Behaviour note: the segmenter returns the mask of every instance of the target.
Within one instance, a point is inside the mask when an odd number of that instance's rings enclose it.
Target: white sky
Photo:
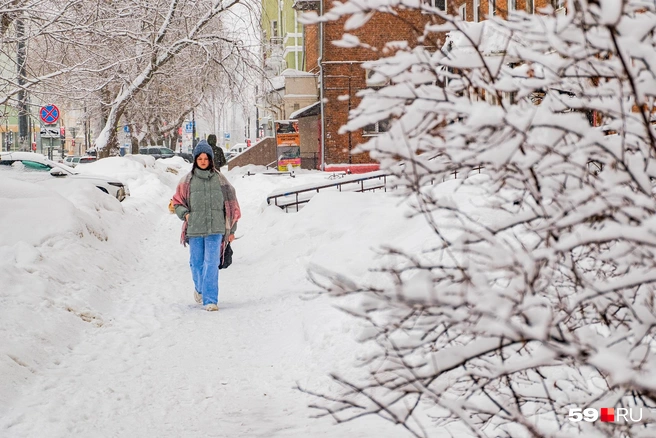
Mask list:
[[[180,177],[190,166],[179,159],[137,161],[116,157],[77,167],[87,172],[115,176],[127,183],[133,196],[121,203],[92,187],[70,181],[28,182],[0,176],[0,376],[0,437],[130,436],[135,437],[407,437],[404,430],[374,416],[337,426],[331,419],[310,419],[315,412],[306,407],[315,400],[295,389],[297,383],[311,390],[326,391],[337,387],[327,376],[332,371],[351,378],[363,372],[355,366],[371,346],[356,344],[361,326],[335,308],[337,301],[308,294],[318,289],[307,278],[306,268],[311,262],[363,280],[371,276],[367,269],[380,260],[374,249],[382,244],[396,244],[408,249],[430,244],[422,218],[406,219],[407,206],[388,193],[320,193],[299,213],[287,213],[265,204],[267,194],[280,188],[328,181],[323,173],[303,170],[296,178],[260,175],[243,177],[244,168],[227,173],[236,188],[243,212],[234,246],[234,265],[221,272],[219,313],[206,312],[192,300],[193,287],[188,264],[188,249],[179,244],[181,222],[167,211],[167,204]]]

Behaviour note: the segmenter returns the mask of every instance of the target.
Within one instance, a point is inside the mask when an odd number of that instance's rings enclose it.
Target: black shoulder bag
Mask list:
[[[218,268],[220,269],[224,269],[228,267],[232,264],[232,261],[233,251],[229,242],[226,246],[221,262]]]

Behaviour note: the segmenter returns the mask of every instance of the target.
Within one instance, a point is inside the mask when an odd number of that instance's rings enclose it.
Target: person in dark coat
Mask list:
[[[214,162],[216,169],[220,171],[220,168],[224,166],[227,162],[223,150],[217,146],[217,137],[213,134],[209,134],[206,142],[210,145],[214,154]]]

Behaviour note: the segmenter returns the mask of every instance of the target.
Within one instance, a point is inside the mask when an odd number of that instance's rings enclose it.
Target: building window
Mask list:
[[[293,111],[296,111],[300,109],[300,104],[298,103],[294,103],[293,106]]]
[[[271,37],[274,38],[278,37],[278,24],[276,20],[272,20],[271,23]]]
[[[526,0],[526,12],[529,14],[533,14],[534,12],[534,1],[532,0]]]
[[[517,10],[516,9],[516,0],[508,0],[508,12]]]
[[[445,11],[446,13],[447,7],[447,0],[428,0],[428,3],[431,7],[439,9],[441,11]]]
[[[379,73],[377,74],[374,70],[370,69],[365,69],[365,78],[367,87],[375,89],[379,89],[382,88],[390,83],[389,78],[386,77]]]
[[[383,120],[381,121],[367,125],[363,129],[363,135],[367,136],[376,135],[389,131],[389,124],[390,124],[389,120]]]
[[[565,4],[566,6],[566,0],[552,0],[552,5],[555,11],[556,16],[557,15],[565,15],[566,13]]]
[[[466,21],[466,4],[463,4],[463,5],[459,7],[459,14],[460,18],[464,21]]]
[[[473,6],[474,22],[479,22],[480,20],[480,1],[482,0],[473,0]]]
[[[489,16],[493,16],[496,15],[496,0],[489,0],[488,9],[488,14]]]

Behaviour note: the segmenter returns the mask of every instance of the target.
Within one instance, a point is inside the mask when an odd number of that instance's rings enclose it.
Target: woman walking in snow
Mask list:
[[[194,165],[191,172],[184,177],[178,185],[173,200],[176,215],[183,221],[181,243],[190,247],[190,266],[195,287],[194,296],[196,302],[202,303],[207,311],[218,311],[218,295],[219,291],[218,280],[218,267],[223,257],[226,244],[234,239],[234,234],[241,214],[234,187],[228,181],[226,177],[215,169],[213,150],[206,141],[202,139],[193,150]]]

